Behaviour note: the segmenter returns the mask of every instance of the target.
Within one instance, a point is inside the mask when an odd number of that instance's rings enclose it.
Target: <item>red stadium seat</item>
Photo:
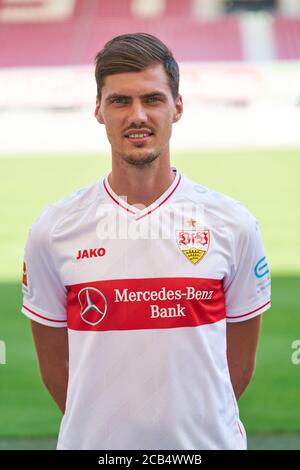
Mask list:
[[[277,55],[279,59],[287,60],[292,59],[300,59],[300,18],[289,18],[275,17],[274,20],[273,27],[275,43],[276,43]]]
[[[244,60],[240,28],[240,19],[238,15],[231,15],[208,21],[203,21],[193,18],[192,0],[165,0],[165,10],[157,17],[141,18],[132,14],[131,7],[132,0],[76,0],[74,9],[67,18],[52,20],[40,19],[33,22],[9,21],[1,13],[9,7],[9,3],[0,2],[0,67],[21,66],[67,65],[92,63],[95,53],[113,36],[127,32],[145,31],[156,35],[168,44],[180,61],[235,61]],[[300,19],[276,17],[272,20],[276,53],[278,58],[286,60],[300,58]],[[28,8],[33,8],[34,2],[28,2]],[[36,4],[37,10],[42,7]],[[24,2],[22,9],[26,7]]]

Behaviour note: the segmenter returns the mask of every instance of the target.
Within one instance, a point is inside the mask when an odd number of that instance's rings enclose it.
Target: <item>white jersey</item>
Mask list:
[[[25,251],[24,302],[22,312],[33,320],[48,326],[69,328],[69,378],[66,409],[60,429],[57,449],[246,449],[246,434],[241,422],[229,373],[226,352],[226,323],[244,321],[262,313],[270,306],[270,276],[257,223],[251,214],[237,201],[192,182],[173,169],[175,176],[173,183],[157,201],[147,208],[138,208],[128,204],[110,188],[107,177],[44,210],[31,229]]]

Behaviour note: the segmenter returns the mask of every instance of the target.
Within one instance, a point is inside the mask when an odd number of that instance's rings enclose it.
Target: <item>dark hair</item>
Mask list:
[[[150,66],[161,63],[164,66],[173,98],[176,99],[178,95],[179,81],[179,68],[177,63],[174,58],[172,53],[163,42],[154,36],[146,33],[134,33],[130,34],[125,34],[115,37],[105,44],[104,48],[95,56],[95,75],[97,86],[97,94],[100,99],[101,91],[104,84],[105,77],[109,75],[128,72],[136,72],[141,71]]]

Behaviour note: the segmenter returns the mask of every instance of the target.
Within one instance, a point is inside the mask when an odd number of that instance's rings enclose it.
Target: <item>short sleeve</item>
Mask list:
[[[228,322],[237,322],[247,320],[256,316],[267,310],[271,304],[270,293],[271,295],[271,278],[266,256],[264,250],[263,243],[258,223],[250,213],[245,216],[241,217],[238,229],[233,237],[233,260],[230,273],[224,281],[224,285],[226,308],[226,317]]]
[[[31,319],[45,325],[55,327],[67,327],[66,306],[66,289],[62,284],[55,263],[55,254],[51,245],[51,221],[46,215],[38,218],[31,228],[25,248],[25,252],[23,268],[23,300],[22,313]]]

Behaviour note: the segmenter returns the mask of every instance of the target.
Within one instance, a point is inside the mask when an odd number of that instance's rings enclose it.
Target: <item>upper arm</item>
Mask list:
[[[25,248],[23,286],[23,304],[22,311],[31,321],[31,326],[37,354],[41,375],[44,383],[63,413],[65,408],[68,380],[68,345],[66,299],[67,292],[60,275],[58,259],[52,239],[52,235],[56,222],[56,211],[50,207],[43,212],[31,228]]]
[[[251,374],[254,368],[257,349],[261,325],[261,314],[255,317],[245,321],[234,323],[227,323],[227,353],[228,363],[231,369],[239,366],[243,369]]]
[[[37,353],[40,368],[43,379],[46,380],[48,374],[52,376],[62,369],[67,369],[68,365],[68,336],[66,327],[58,328],[49,327],[31,320],[31,327]]]
[[[247,387],[252,377],[255,368],[256,356],[261,324],[261,314],[270,307],[270,275],[258,223],[247,210],[241,209],[236,215],[232,233],[232,252],[230,271],[224,280],[224,288],[226,304],[226,312],[227,358],[230,375],[237,400]]]

